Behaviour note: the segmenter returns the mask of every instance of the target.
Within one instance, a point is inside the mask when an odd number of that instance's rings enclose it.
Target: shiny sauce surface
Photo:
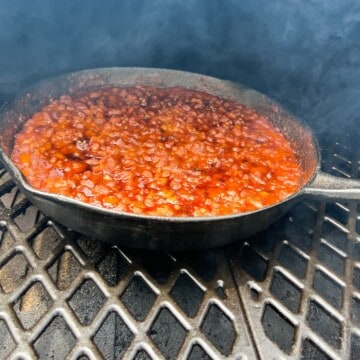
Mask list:
[[[32,187],[43,191],[67,196],[93,205],[135,214],[166,216],[212,216],[239,213],[260,209],[281,201],[299,189],[301,172],[296,155],[284,135],[274,127],[266,117],[243,105],[205,93],[178,87],[160,88],[148,86],[130,87],[108,87],[71,95],[65,95],[55,100],[28,119],[16,137],[11,157]]]

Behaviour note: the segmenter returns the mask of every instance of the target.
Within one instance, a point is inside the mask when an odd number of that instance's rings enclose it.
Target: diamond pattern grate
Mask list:
[[[258,358],[311,359],[329,359],[358,358],[360,349],[360,205],[349,204],[306,202],[300,203],[285,217],[267,231],[247,241],[224,248],[203,251],[174,253],[142,251],[116,247],[79,235],[53,222],[42,214],[20,193],[4,170],[0,170],[0,359],[12,358],[97,359],[254,359]],[[335,143],[324,160],[325,170],[339,176],[360,177],[359,162],[348,148]]]
[[[359,258],[360,250],[359,205],[338,203],[304,202],[296,206],[291,212],[268,231],[240,245],[237,253],[231,252],[229,256],[237,285],[259,354],[263,359],[282,357],[292,359],[334,359],[359,358],[360,276]],[[324,159],[324,169],[336,176],[359,178],[359,151],[350,152],[348,147],[335,143],[328,151]]]

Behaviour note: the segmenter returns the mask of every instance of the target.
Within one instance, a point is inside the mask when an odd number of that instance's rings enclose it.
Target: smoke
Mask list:
[[[77,0],[68,1],[46,0],[1,0],[0,12],[0,92],[18,88],[41,78],[72,70],[104,66],[139,66],[172,68],[198,72],[241,82],[269,95],[311,124],[319,132],[337,132],[339,121],[358,132],[358,122],[360,86],[360,5],[357,1],[329,0],[274,0],[270,2],[265,0],[224,1],[208,0],[125,0],[121,1]]]

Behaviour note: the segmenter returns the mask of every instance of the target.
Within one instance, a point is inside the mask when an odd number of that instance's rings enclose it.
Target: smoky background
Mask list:
[[[337,137],[343,131],[350,131],[358,136],[360,120],[360,2],[337,0],[271,0],[240,1],[234,0],[126,0],[122,1],[76,0],[61,1],[51,0],[0,0],[0,93],[15,92],[39,79],[70,71],[96,67],[123,66],[157,67],[192,71],[240,82],[272,97],[313,127],[317,134],[331,134]]]

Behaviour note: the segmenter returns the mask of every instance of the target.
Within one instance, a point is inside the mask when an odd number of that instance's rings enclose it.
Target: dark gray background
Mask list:
[[[316,131],[337,134],[341,129],[346,127],[359,134],[360,82],[360,2],[339,0],[260,0],[256,1],[196,0],[154,0],[150,1],[130,0],[123,1],[79,0],[60,1],[50,0],[0,0],[0,92],[11,92],[41,78],[72,70],[104,66],[139,66],[173,68],[198,72],[241,82],[265,93],[274,98],[313,126]]]

